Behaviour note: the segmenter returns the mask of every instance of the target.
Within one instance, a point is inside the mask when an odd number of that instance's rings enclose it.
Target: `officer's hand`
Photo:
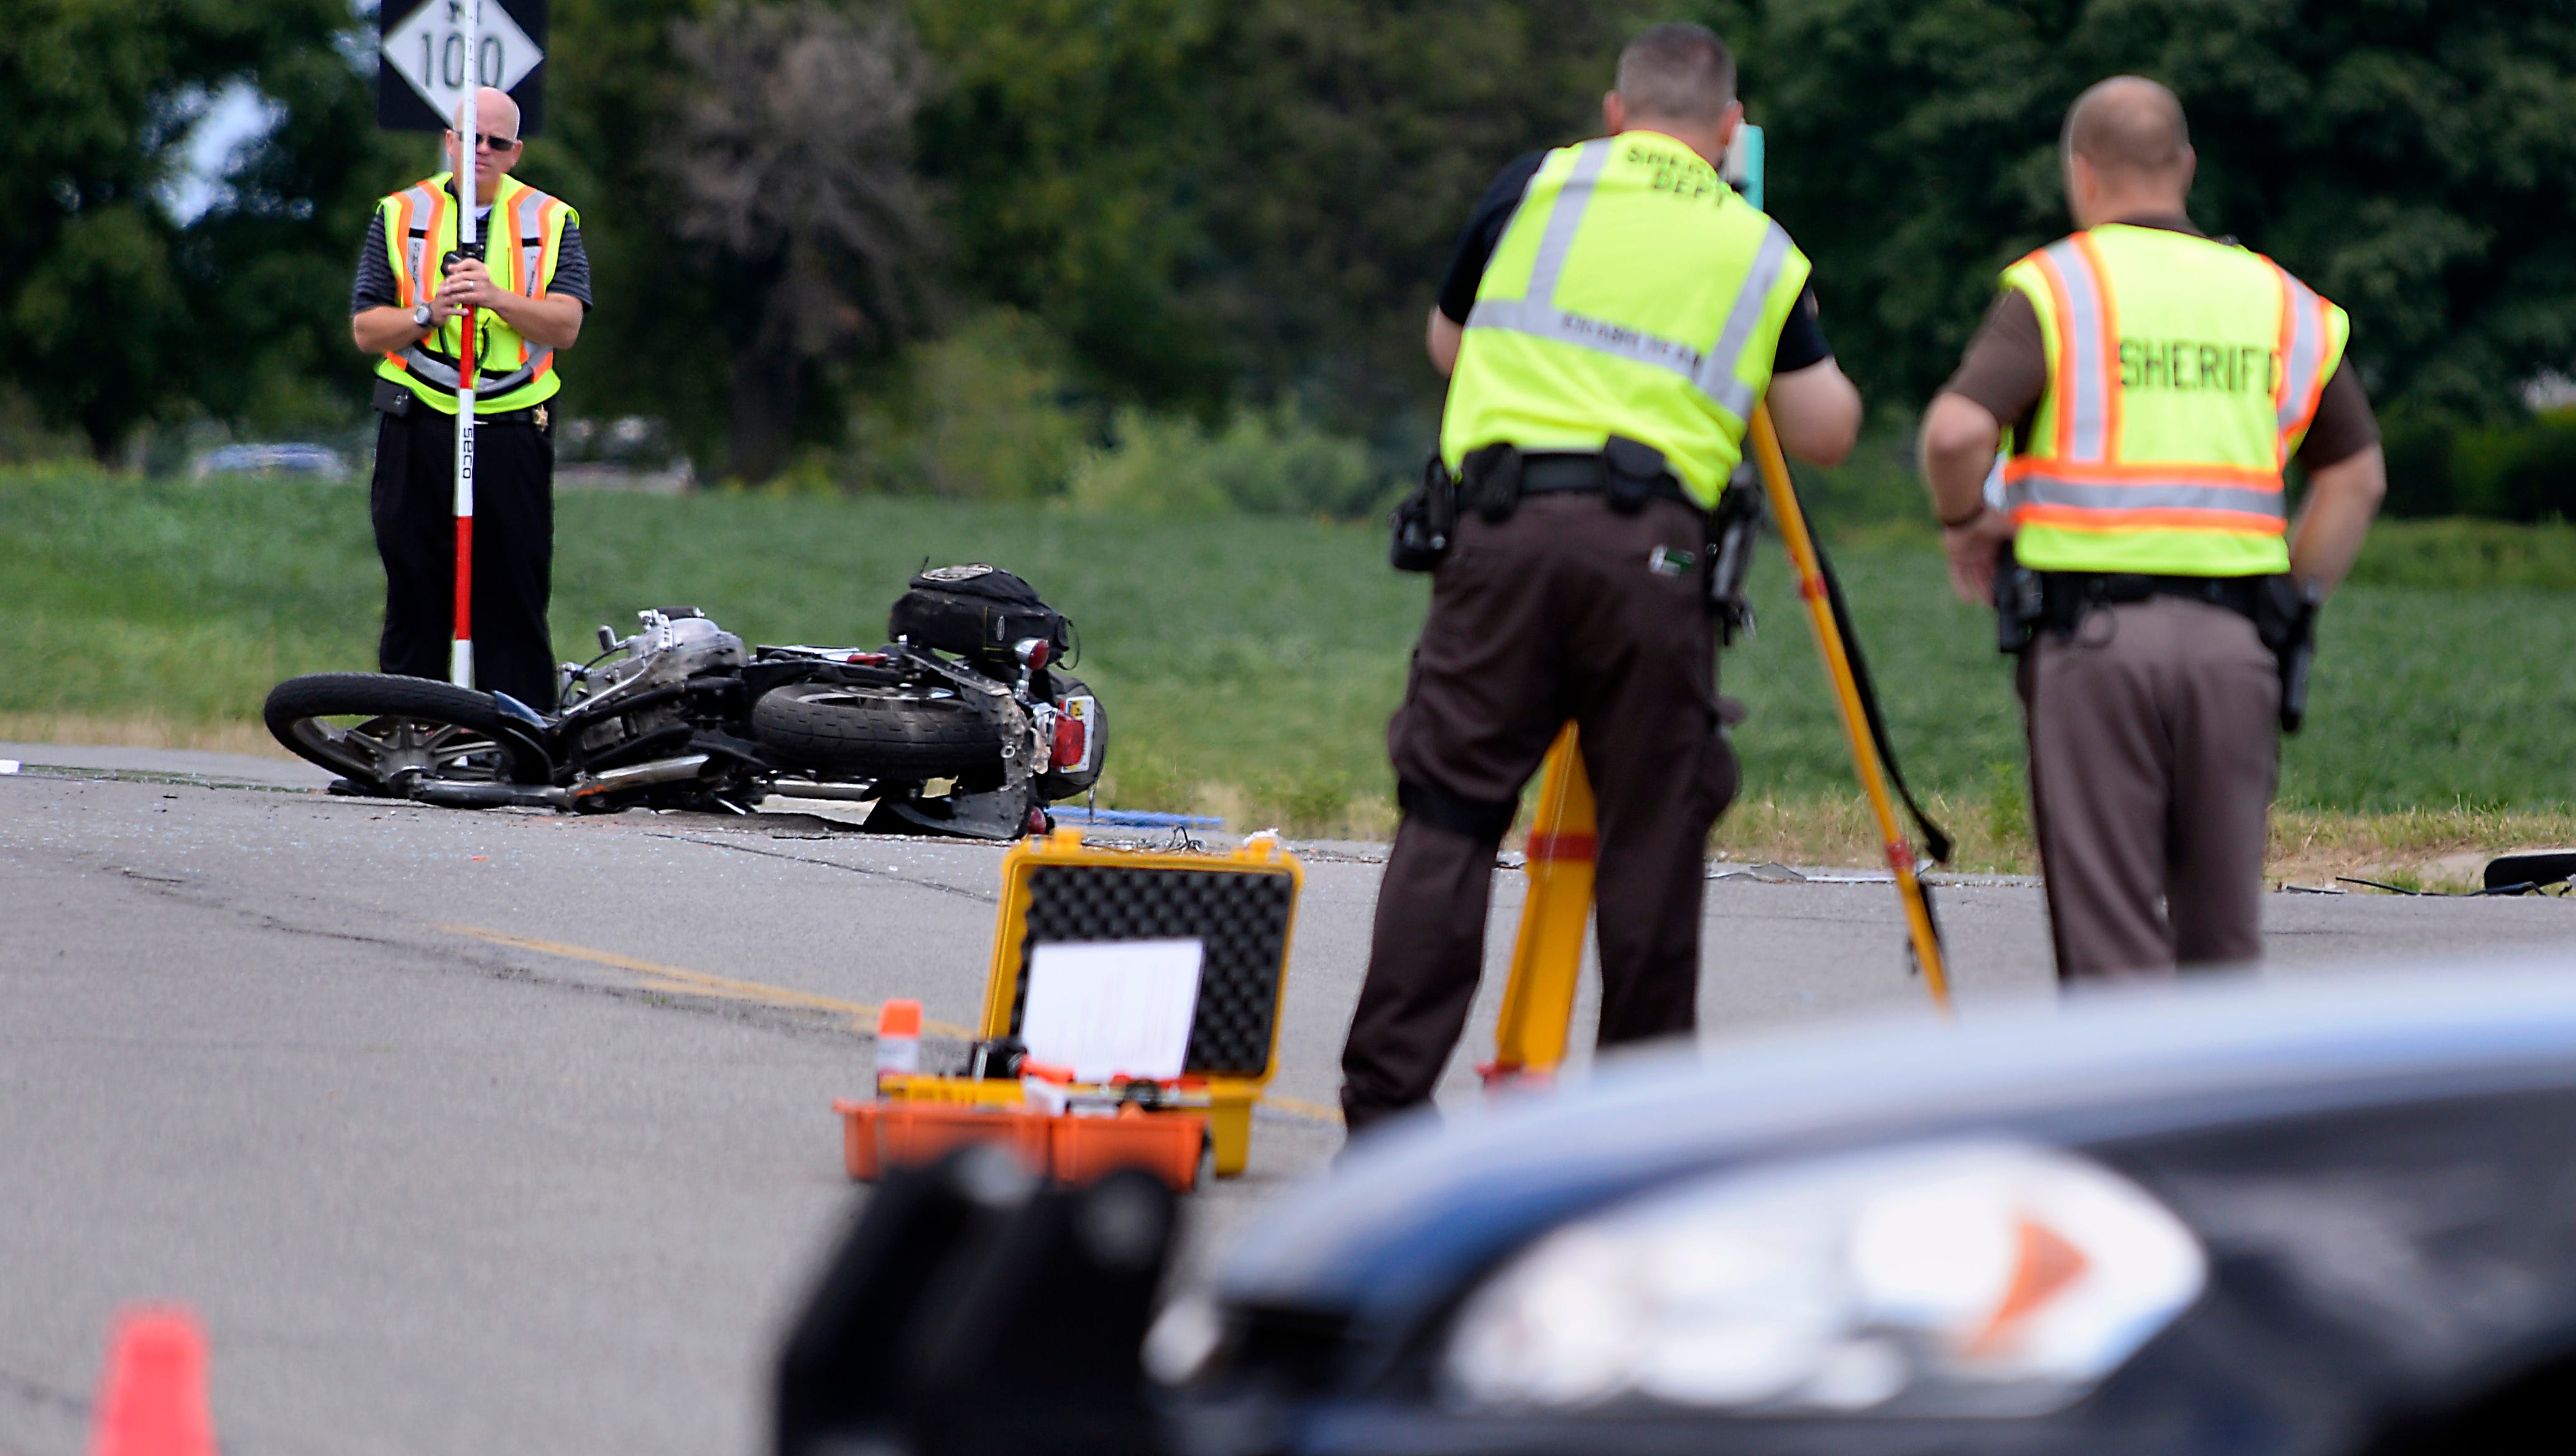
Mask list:
[[[466,311],[464,307],[447,296],[443,285],[440,291],[428,300],[432,318],[431,326],[433,330],[444,326]]]
[[[448,274],[439,288],[438,300],[448,302],[459,312],[468,307],[490,308],[502,290],[493,282],[483,262],[479,260],[450,258]]]
[[[1954,591],[1962,601],[1972,605],[1984,605],[1991,602],[1999,546],[2013,538],[2016,529],[2010,517],[1989,507],[1962,525],[1944,529],[1943,541]]]

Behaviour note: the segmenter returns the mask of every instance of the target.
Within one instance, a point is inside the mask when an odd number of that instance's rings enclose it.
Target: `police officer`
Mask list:
[[[589,270],[574,210],[508,174],[523,154],[518,106],[503,92],[486,86],[477,93],[477,148],[472,167],[482,259],[458,256],[457,132],[445,134],[451,169],[380,200],[361,249],[352,299],[352,337],[359,351],[380,356],[375,402],[380,418],[370,514],[388,585],[379,663],[384,672],[443,679],[448,677],[454,595],[453,478],[461,320],[469,307],[477,312],[476,486],[469,624],[478,686],[548,711],[554,703],[556,667],[547,626],[553,529],[550,400],[560,387],[554,352],[575,343],[591,300]]]
[[[1722,183],[1716,167],[1740,120],[1732,54],[1709,30],[1677,24],[1652,27],[1625,47],[1603,113],[1609,136],[1519,159],[1497,178],[1470,221],[1429,324],[1429,352],[1451,382],[1442,424],[1441,457],[1461,478],[1459,515],[1389,738],[1402,816],[1377,903],[1369,968],[1343,1056],[1345,1121],[1352,1131],[1427,1101],[1460,1035],[1478,982],[1493,863],[1522,789],[1564,723],[1574,720],[1598,803],[1598,919],[1603,988],[1598,1040],[1605,1046],[1691,1032],[1695,1014],[1706,833],[1736,789],[1737,767],[1721,723],[1704,568],[1707,512],[1740,459],[1751,413],[1767,393],[1786,447],[1820,464],[1840,461],[1856,438],[1862,407],[1817,326],[1806,261],[1779,226]]]
[[[2296,685],[2310,607],[2349,570],[2386,486],[2376,423],[2345,355],[2347,315],[2267,257],[2200,234],[2184,210],[2195,164],[2180,103],[2162,85],[2125,76],[2089,88],[2068,112],[2062,146],[2067,202],[2078,231],[2007,268],[1998,300],[1924,422],[1922,462],[1961,598],[1996,601],[2012,637],[2028,636],[2017,671],[2030,751],[2030,800],[2061,979],[2169,975],[2177,965],[2253,962],[2260,954],[2260,893],[2285,689]],[[2293,531],[2283,472],[2293,459],[2305,467],[2309,491]],[[2002,509],[1988,504],[1985,482],[2003,446]],[[1995,594],[1998,545],[2010,541],[2005,591]]]

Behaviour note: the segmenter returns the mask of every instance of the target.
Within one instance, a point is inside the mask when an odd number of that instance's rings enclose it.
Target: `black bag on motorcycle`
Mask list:
[[[994,675],[1008,677],[1018,672],[1012,649],[1018,641],[1035,638],[1049,643],[1052,657],[1060,660],[1072,644],[1071,626],[1063,615],[1045,604],[1030,585],[1014,574],[984,563],[933,568],[914,576],[891,610],[888,633],[920,647],[960,654]]]

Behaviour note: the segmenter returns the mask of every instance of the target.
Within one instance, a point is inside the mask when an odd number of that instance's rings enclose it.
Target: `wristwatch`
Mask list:
[[[434,315],[431,307],[426,301],[415,305],[411,312],[411,319],[415,326],[424,329],[430,328]]]

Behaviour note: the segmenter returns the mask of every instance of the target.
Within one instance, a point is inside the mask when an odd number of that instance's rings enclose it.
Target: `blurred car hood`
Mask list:
[[[1582,1085],[1496,1100],[1441,1119],[1422,1114],[1354,1145],[1335,1172],[1284,1197],[1246,1231],[1216,1270],[1213,1293],[1228,1303],[1364,1319],[1455,1290],[1475,1270],[1571,1215],[1668,1179],[1756,1161],[1950,1133],[2007,1131],[2061,1147],[2360,1106],[2576,1083],[2576,950],[2508,963],[2267,979],[2231,976],[2130,991],[1964,1006],[1951,1024],[1922,1011],[1609,1059]]]

